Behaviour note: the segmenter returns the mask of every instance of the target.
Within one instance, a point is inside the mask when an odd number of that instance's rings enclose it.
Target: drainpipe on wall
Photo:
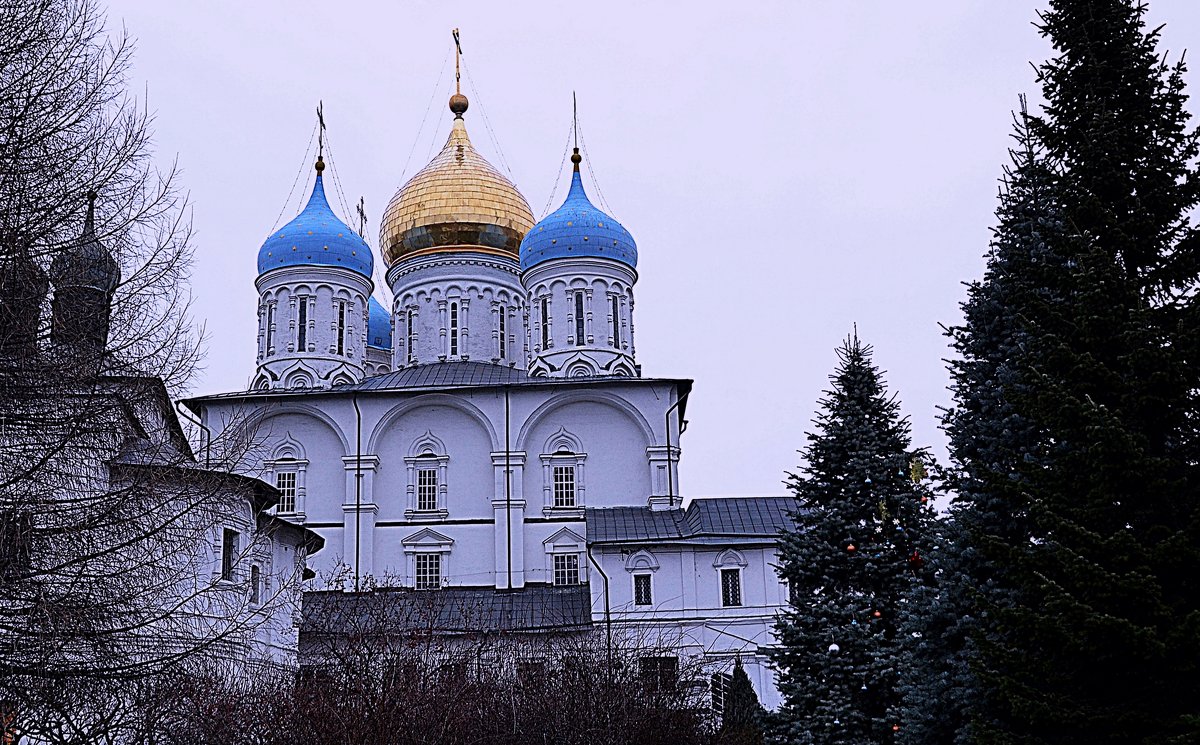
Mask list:
[[[511,520],[512,516],[511,507],[511,476],[510,413],[510,387],[506,385],[504,390],[505,410],[505,491],[506,513],[505,519],[506,527],[507,567],[507,588],[510,592],[513,588],[512,581],[512,565]]]
[[[603,570],[591,552],[592,544],[586,544],[585,551],[591,563],[602,577],[604,586],[604,597],[606,636],[606,650],[609,669],[611,670],[612,658],[612,627],[610,597],[609,577]]]
[[[212,436],[211,429],[204,424],[197,416],[185,412],[182,401],[178,401],[174,403],[177,412],[181,417],[202,429],[205,433],[204,440],[204,465],[207,469],[210,465],[210,448]]]
[[[361,485],[362,481],[361,462],[361,411],[357,399],[357,393],[352,393],[352,402],[356,415],[356,436],[355,495],[355,545],[354,568],[354,589],[357,593],[360,588],[360,566],[361,520]]]
[[[668,475],[668,507],[673,509],[674,503],[673,466],[671,460],[672,453],[671,446],[671,441],[670,418],[671,412],[675,410],[685,402],[690,394],[690,389],[666,410],[665,417],[665,423],[668,467],[667,471]],[[686,422],[681,421],[679,430],[681,436],[686,427]]]

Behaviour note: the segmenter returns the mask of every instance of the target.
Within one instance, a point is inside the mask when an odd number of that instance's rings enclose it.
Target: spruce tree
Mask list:
[[[956,403],[944,419],[953,462],[942,480],[955,496],[940,550],[932,557],[936,581],[914,587],[903,623],[904,639],[911,646],[912,674],[902,682],[901,719],[906,723],[899,741],[911,745],[932,745],[975,742],[981,729],[991,726],[998,706],[979,674],[981,649],[999,644],[994,622],[998,612],[1034,601],[1022,594],[1016,576],[1014,553],[1029,545],[1036,533],[1029,512],[1030,471],[1053,467],[1053,459],[1038,447],[1043,434],[1035,417],[1020,404],[1038,384],[1039,348],[1029,318],[1050,315],[1066,317],[1072,304],[1070,255],[1063,250],[1071,245],[1072,230],[1064,217],[1057,187],[1057,173],[1034,144],[1024,110],[1016,119],[1011,164],[1006,170],[985,277],[969,286],[963,325],[950,330],[958,357],[949,364]]]
[[[1197,497],[1197,306],[1192,298],[1200,279],[1195,235],[1187,216],[1197,203],[1196,134],[1187,126],[1181,64],[1167,65],[1156,53],[1157,31],[1146,31],[1143,5],[1121,0],[1054,0],[1039,26],[1055,47],[1055,56],[1039,68],[1046,104],[1021,136],[1026,143],[1004,200],[987,275],[970,292],[963,326],[951,331],[960,359],[952,364],[954,408],[947,418],[955,490],[953,568],[932,612],[943,621],[959,619],[942,665],[922,665],[922,676],[943,682],[943,693],[908,691],[907,711],[939,705],[955,726],[921,742],[1115,743],[1193,742],[1200,737],[1198,660],[1200,656],[1200,501]],[[966,696],[948,706],[954,676],[967,674]]]
[[[724,702],[717,742],[721,745],[762,745],[764,738],[764,728],[766,713],[760,702],[749,678],[739,657],[735,661],[734,667],[724,697]]]
[[[908,424],[894,395],[887,394],[880,370],[871,362],[871,350],[854,335],[838,351],[839,363],[816,416],[816,433],[810,433],[800,474],[790,474],[789,485],[797,501],[795,528],[781,536],[779,573],[791,591],[791,604],[775,625],[779,643],[774,655],[783,701],[776,735],[788,743],[893,743],[900,724],[895,718],[898,680],[909,673],[902,646],[897,643],[898,619],[913,579],[928,574],[929,536],[935,519],[928,489],[924,484],[922,455],[912,449]]]

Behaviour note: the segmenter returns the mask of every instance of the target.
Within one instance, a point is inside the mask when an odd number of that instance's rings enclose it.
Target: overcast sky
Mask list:
[[[950,353],[939,325],[957,321],[965,282],[980,276],[1018,94],[1037,95],[1032,68],[1050,52],[1031,24],[1041,3],[1018,0],[707,2],[492,2],[400,1],[372,3],[112,0],[108,22],[138,39],[132,86],[157,115],[157,148],[163,162],[177,156],[195,213],[197,260],[192,283],[196,316],[207,328],[210,352],[196,394],[245,389],[255,368],[256,254],[286,203],[297,174],[309,179],[315,105],[323,99],[336,174],[350,206],[365,196],[370,244],[377,245],[378,217],[395,190],[436,152],[448,134],[453,76],[450,29],[460,27],[469,80],[467,127],[478,150],[513,179],[539,218],[565,196],[563,159],[576,90],[586,159],[614,216],[632,232],[639,246],[636,324],[638,358],[645,376],[694,378],[680,475],[685,496],[779,494],[836,361],[834,349],[856,323],[912,420],[915,440],[945,456],[936,410],[950,402],[943,359]],[[1193,0],[1152,0],[1150,22],[1166,24],[1163,48],[1177,54],[1200,38],[1200,4]],[[308,192],[298,185],[278,224],[293,217]]]

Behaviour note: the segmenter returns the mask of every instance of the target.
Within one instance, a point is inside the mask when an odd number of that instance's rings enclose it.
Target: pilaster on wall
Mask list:
[[[651,484],[651,493],[648,506],[652,509],[667,509],[681,506],[682,500],[678,472],[678,464],[681,453],[680,447],[652,446],[646,448]]]
[[[375,524],[378,508],[373,499],[373,480],[380,461],[377,455],[343,456],[346,489],[342,506],[344,518],[343,531],[343,562],[362,579],[374,575],[373,542]],[[353,585],[347,585],[347,590],[354,590]]]
[[[518,589],[525,586],[524,550],[524,520],[526,505],[523,493],[523,473],[526,457],[524,451],[491,452],[495,475],[495,495],[492,501],[495,533],[495,585],[497,589]]]

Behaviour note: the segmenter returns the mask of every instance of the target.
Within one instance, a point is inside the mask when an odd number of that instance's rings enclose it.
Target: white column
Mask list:
[[[585,324],[586,342],[589,346],[594,343],[593,322],[592,298],[593,292],[591,287],[590,287],[585,290]]]
[[[492,502],[494,517],[495,539],[495,585],[497,589],[513,589],[525,587],[524,553],[524,519],[526,504],[523,493],[523,471],[526,456],[524,452],[511,451],[507,455],[503,451],[491,453],[495,476],[495,490]],[[511,472],[506,474],[506,465]]]
[[[680,448],[674,445],[669,449],[665,446],[651,446],[646,448],[651,481],[651,493],[648,506],[652,509],[667,509],[673,507],[677,508],[681,506],[681,501],[678,474],[678,462],[680,455]]]
[[[447,301],[443,299],[438,301],[439,343],[439,359],[444,361],[448,355],[449,344],[447,326]]]
[[[375,572],[373,557],[373,535],[378,508],[373,499],[373,479],[380,460],[376,455],[351,456],[343,456],[346,488],[343,504],[344,523],[343,528],[343,560],[354,573],[356,557],[360,580],[373,576]],[[355,589],[352,582],[346,588],[351,591]]]
[[[501,304],[497,301],[492,301],[491,306],[492,347],[491,352],[488,356],[495,361],[499,361],[499,337],[500,333],[499,328],[499,320]]]
[[[464,360],[470,360],[469,335],[469,300],[464,296],[460,301],[459,326],[459,348],[460,358]]]

